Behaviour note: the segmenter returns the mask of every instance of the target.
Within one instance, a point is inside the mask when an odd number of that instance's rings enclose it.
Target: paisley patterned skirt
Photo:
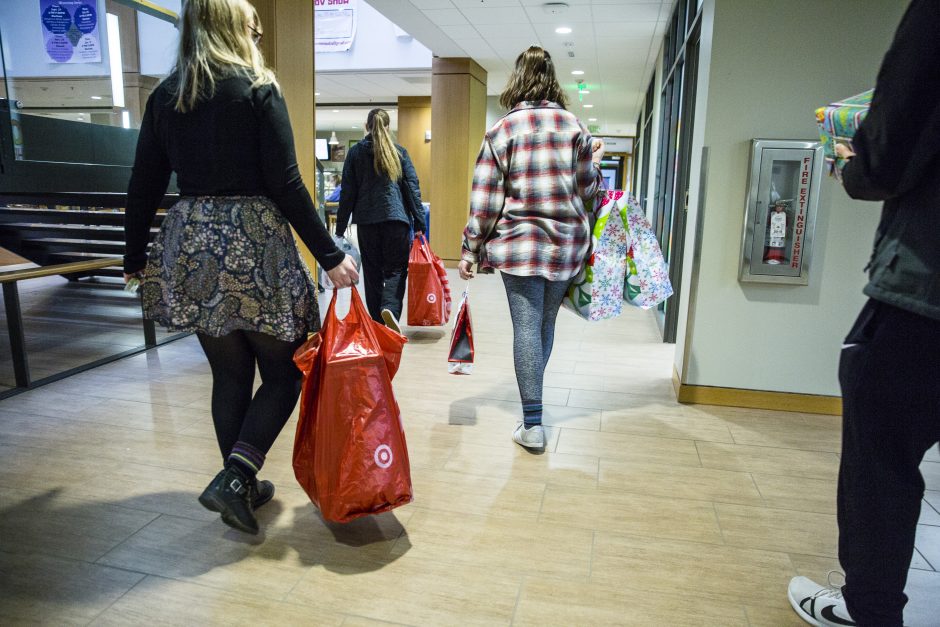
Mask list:
[[[285,341],[293,341],[319,329],[319,313],[316,288],[306,266],[301,260],[287,220],[270,200],[264,197],[184,197],[170,209],[152,246],[140,287],[145,315],[171,331],[194,331],[217,337],[239,330],[258,331]]]

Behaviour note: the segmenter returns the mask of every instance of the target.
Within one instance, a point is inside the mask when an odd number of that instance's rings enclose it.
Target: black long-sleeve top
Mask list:
[[[297,164],[290,121],[283,95],[272,84],[253,89],[249,78],[235,75],[217,82],[214,95],[186,113],[176,112],[172,92],[176,75],[172,75],[157,87],[149,99],[141,125],[133,170],[129,185],[125,222],[125,273],[135,273],[146,265],[149,230],[158,207],[166,192],[171,173],[175,171],[181,196],[266,196],[274,202],[321,265],[328,271],[343,261],[344,253],[336,246],[316,212],[313,202],[301,178]]]

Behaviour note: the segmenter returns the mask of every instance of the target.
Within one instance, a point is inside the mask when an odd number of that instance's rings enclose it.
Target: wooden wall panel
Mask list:
[[[460,259],[461,237],[468,216],[473,167],[485,128],[486,96],[486,71],[470,59],[447,59],[435,58],[432,67],[432,120],[431,175],[434,198],[432,206],[431,237],[435,252],[451,266]]]
[[[409,97],[403,96],[398,98],[398,130],[397,135],[398,143],[408,151],[417,173],[421,188],[422,200],[426,202],[431,202],[432,193],[431,158],[431,142],[425,140],[425,131],[432,129],[432,120],[431,97]]]

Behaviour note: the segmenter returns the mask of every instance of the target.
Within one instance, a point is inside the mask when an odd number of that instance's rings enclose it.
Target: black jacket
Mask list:
[[[907,10],[879,72],[870,111],[853,140],[855,155],[843,169],[845,190],[854,198],[864,200],[884,200],[884,206],[869,267],[870,280],[864,291],[872,298],[927,317],[940,319],[940,0],[914,0]]]
[[[370,134],[350,148],[344,164],[341,191],[337,219],[337,236],[343,236],[351,215],[355,224],[373,224],[390,221],[399,221],[413,224],[416,231],[426,231],[418,178],[407,151],[401,146],[395,145],[401,158],[402,178],[397,182],[391,181],[387,176],[377,174],[374,165],[373,141]]]
[[[232,77],[217,82],[215,95],[185,114],[175,111],[172,90],[176,78],[175,73],[159,85],[148,100],[138,137],[135,162],[129,185],[125,222],[125,272],[134,273],[146,265],[149,230],[159,204],[166,192],[171,171],[175,171],[181,196],[267,196],[275,203],[323,268],[328,270],[338,265],[346,256],[336,246],[319,217],[298,170],[292,132],[283,95],[271,85],[252,89],[250,78]]]

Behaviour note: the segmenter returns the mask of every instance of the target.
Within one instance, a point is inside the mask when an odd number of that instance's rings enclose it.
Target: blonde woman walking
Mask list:
[[[246,0],[186,0],[183,10],[176,68],[149,98],[141,125],[126,212],[125,280],[139,277],[145,314],[170,330],[195,332],[213,373],[212,415],[224,466],[198,499],[235,529],[254,534],[259,530],[254,510],[273,498],[274,485],[256,478],[268,452],[292,412],[300,392],[301,374],[291,361],[295,349],[320,325],[315,287],[299,255],[289,225],[293,227],[337,286],[349,286],[358,279],[354,261],[337,248],[320,219],[299,174],[285,101],[273,73],[267,69],[257,46],[263,31],[254,9]],[[181,198],[168,213],[147,259],[148,232],[172,172],[176,173]],[[252,394],[256,366],[263,384]]]
[[[462,259],[457,268],[462,279],[473,278],[472,265],[483,259],[484,267],[499,269],[507,295],[514,331],[514,361],[523,414],[513,433],[513,441],[529,449],[544,449],[545,437],[542,421],[543,376],[552,350],[556,317],[571,279],[581,268],[590,244],[589,220],[582,202],[596,193],[602,183],[599,165],[604,153],[603,141],[595,140],[574,115],[565,109],[566,99],[557,78],[550,54],[534,45],[519,55],[507,86],[500,98],[500,104],[511,110],[487,132],[474,171],[470,217],[464,233]]]
[[[400,332],[399,320],[402,312],[411,242],[409,236],[412,224],[416,235],[421,235],[426,229],[418,178],[407,151],[392,140],[388,113],[382,109],[373,109],[368,114],[366,124],[367,135],[350,149],[344,164],[337,222],[337,236],[343,236],[350,219],[357,225],[357,236],[361,252],[367,306],[372,318]]]

